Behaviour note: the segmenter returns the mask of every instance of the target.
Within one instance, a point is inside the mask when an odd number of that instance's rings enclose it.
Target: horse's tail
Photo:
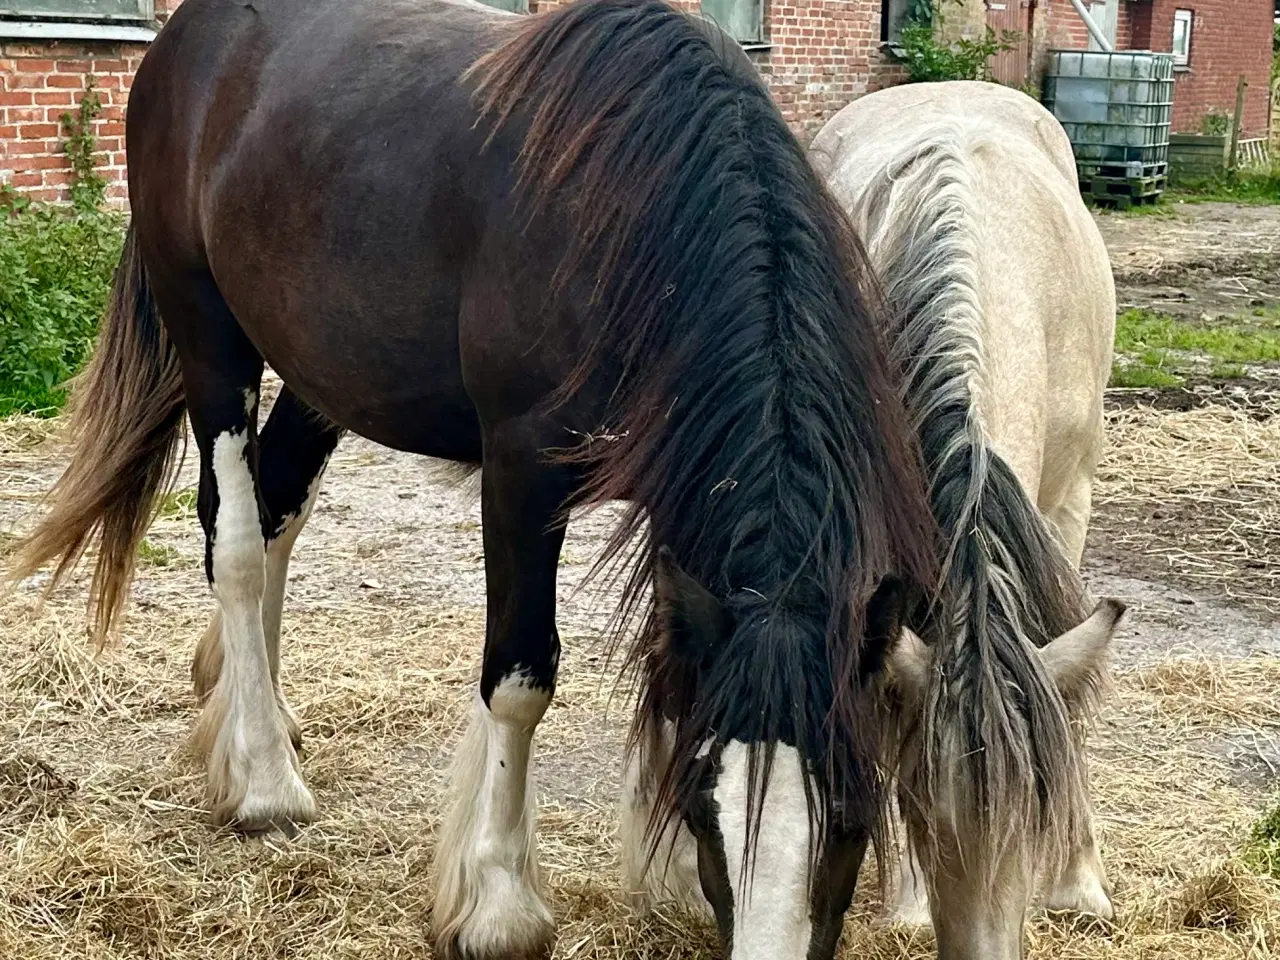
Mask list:
[[[8,577],[15,581],[31,575],[47,563],[56,562],[49,590],[53,589],[97,540],[98,551],[90,592],[94,636],[101,644],[124,604],[132,576],[137,547],[152,519],[158,495],[174,474],[185,405],[181,373],[176,353],[162,326],[139,250],[135,226],[129,226],[99,340],[88,367],[74,382],[70,406],[70,436],[74,451],[70,463],[48,497],[52,506],[36,527],[18,546]]]

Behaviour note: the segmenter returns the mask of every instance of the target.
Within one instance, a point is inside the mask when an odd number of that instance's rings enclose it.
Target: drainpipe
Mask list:
[[[1073,6],[1083,21],[1090,34],[1104,52],[1110,53],[1114,51],[1113,46],[1096,24],[1081,0],[1071,0]],[[1111,2],[1118,2],[1118,0],[1111,0]]]

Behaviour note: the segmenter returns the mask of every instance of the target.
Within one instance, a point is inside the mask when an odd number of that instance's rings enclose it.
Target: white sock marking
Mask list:
[[[304,821],[314,816],[314,801],[300,778],[285,724],[276,705],[275,686],[263,624],[263,602],[266,585],[265,547],[254,482],[245,457],[249,441],[246,429],[218,434],[213,443],[212,466],[218,497],[211,554],[214,593],[221,604],[223,664],[219,684],[228,709],[211,756],[211,789],[217,801],[240,798],[236,810],[225,812],[253,828],[287,820]]]

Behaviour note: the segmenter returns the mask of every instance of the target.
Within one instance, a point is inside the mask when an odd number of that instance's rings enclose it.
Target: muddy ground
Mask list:
[[[296,549],[285,616],[286,684],[308,739],[304,767],[325,812],[317,833],[366,850],[355,861],[331,854],[348,890],[315,929],[217,921],[205,941],[205,914],[187,906],[166,908],[165,930],[189,931],[169,940],[134,935],[157,920],[149,913],[117,928],[103,920],[105,893],[95,874],[54,910],[13,906],[41,849],[55,861],[108,821],[137,856],[139,877],[160,869],[174,904],[222,896],[235,881],[268,875],[286,854],[205,830],[199,768],[178,749],[196,711],[185,676],[191,651],[211,607],[201,571],[203,548],[195,516],[181,510],[158,521],[149,538],[156,559],[141,566],[124,639],[101,666],[83,667],[69,651],[83,636],[83,574],[43,612],[36,612],[37,581],[3,602],[0,688],[18,691],[0,714],[0,789],[23,819],[10,849],[0,851],[0,956],[426,956],[425,880],[443,770],[470,700],[482,638],[484,583],[479,507],[474,494],[441,482],[427,462],[349,437],[332,461],[316,510]],[[1184,558],[1189,529],[1216,516],[1176,491],[1134,493],[1115,481],[1101,490],[1083,570],[1092,591],[1130,604],[1114,650],[1120,695],[1102,714],[1097,741],[1100,829],[1120,908],[1141,917],[1100,937],[1040,931],[1033,939],[1034,956],[1185,956],[1244,956],[1253,948],[1249,926],[1202,929],[1166,915],[1186,881],[1235,855],[1280,780],[1280,735],[1263,708],[1203,712],[1185,676],[1200,670],[1225,701],[1244,703],[1258,676],[1279,676],[1280,626],[1266,597],[1280,526],[1264,508],[1275,484],[1240,485],[1227,470],[1208,486],[1248,503],[1260,554],[1237,556],[1238,574],[1205,579]],[[552,899],[562,926],[561,956],[610,956],[624,923],[609,902],[617,869],[613,829],[626,705],[610,698],[613,678],[599,641],[615,594],[581,582],[617,513],[604,509],[573,522],[563,553],[559,591],[563,689],[540,734],[539,788]],[[1161,217],[1098,216],[1116,267],[1121,301],[1191,316],[1232,314],[1280,299],[1280,209],[1204,205]],[[0,444],[0,531],[17,529],[58,475],[66,452],[39,427],[9,428]],[[1132,418],[1177,417],[1189,404],[1144,406],[1159,397],[1124,393],[1108,400],[1123,444]],[[27,797],[40,763],[69,785],[55,805]],[[1242,404],[1267,423],[1274,414],[1263,399],[1202,393],[1197,404]],[[928,956],[928,943],[880,938],[875,956]],[[396,919],[367,919],[352,903],[396,900]],[[704,933],[691,943],[665,945],[656,956],[694,955],[709,942]],[[175,833],[200,869],[169,855]],[[1233,588],[1261,569],[1255,588],[1233,600]],[[227,911],[252,913],[245,900],[226,894]],[[393,870],[365,847],[386,842]],[[208,886],[175,892],[196,871]],[[194,464],[187,463],[178,487],[194,486]],[[1141,551],[1115,543],[1141,533]],[[1280,445],[1260,452],[1280,463]],[[374,828],[390,839],[365,842]]]

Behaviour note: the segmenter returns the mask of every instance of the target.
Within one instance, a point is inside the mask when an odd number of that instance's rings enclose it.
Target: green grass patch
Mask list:
[[[1181,377],[1170,373],[1158,366],[1150,366],[1140,362],[1127,365],[1114,364],[1110,380],[1110,386],[1122,388],[1166,388],[1180,386],[1183,382]]]
[[[0,207],[0,417],[19,412],[54,414],[66,399],[61,386],[77,372],[90,351],[108,297],[111,280],[119,257],[126,221],[123,215],[110,212],[80,212],[64,207]]]
[[[1179,214],[1177,209],[1165,193],[1155,203],[1145,204],[1135,204],[1126,209],[1107,210],[1108,214],[1130,218],[1173,219],[1177,219]]]
[[[1237,326],[1202,326],[1188,323],[1148,310],[1135,309],[1124,312],[1117,320],[1115,348],[1117,352],[1127,354],[1143,354],[1148,352],[1173,350],[1206,355],[1213,360],[1230,364],[1275,362],[1280,359],[1280,335],[1265,329],[1254,329]]]
[[[1251,323],[1255,325],[1266,326],[1276,326],[1280,327],[1280,302],[1263,307],[1257,307],[1252,310],[1250,315]]]
[[[1274,164],[1270,167],[1249,168],[1232,175],[1227,175],[1207,180],[1177,183],[1167,194],[1169,198],[1188,203],[1211,202],[1224,202],[1254,205],[1280,205],[1280,164]]]
[[[1277,806],[1259,820],[1252,829],[1250,839],[1245,849],[1243,858],[1246,865],[1257,873],[1268,875],[1276,879],[1280,879],[1280,806]]]
[[[195,512],[197,501],[197,490],[192,487],[167,493],[161,501],[158,512],[159,517],[167,519],[178,518],[188,516]]]
[[[140,562],[145,565],[155,567],[168,567],[176,564],[180,559],[180,555],[177,549],[169,545],[157,543],[149,539],[144,538],[138,545],[138,557]]]
[[[1245,368],[1237,364],[1220,363],[1215,365],[1211,368],[1210,375],[1217,379],[1239,379],[1245,377],[1246,373]]]

